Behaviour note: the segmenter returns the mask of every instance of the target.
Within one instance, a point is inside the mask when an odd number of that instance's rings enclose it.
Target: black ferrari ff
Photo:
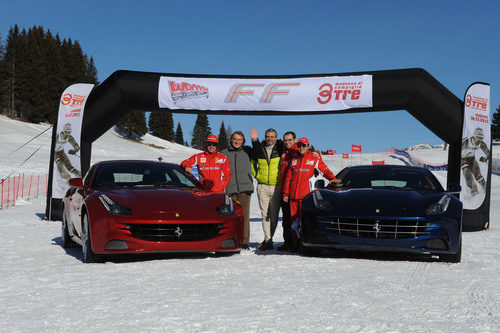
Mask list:
[[[405,252],[436,255],[444,262],[461,262],[462,202],[453,195],[460,193],[460,185],[451,185],[446,192],[437,179],[428,169],[415,167],[393,165],[349,166],[336,175],[342,182],[334,189],[321,189],[313,191],[303,199],[300,241],[302,253],[312,255],[328,249],[337,249],[363,251]]]

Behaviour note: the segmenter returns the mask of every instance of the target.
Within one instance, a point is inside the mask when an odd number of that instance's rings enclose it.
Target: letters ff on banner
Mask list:
[[[331,111],[357,108],[372,107],[372,75],[360,75],[358,76],[334,76],[273,79],[245,78],[194,78],[162,76],[160,79],[158,96],[160,108],[192,110],[210,110],[275,111]]]
[[[461,184],[462,188],[461,199],[465,209],[472,210],[479,208],[484,202],[486,194],[486,187],[489,173],[489,169],[488,171],[491,146],[490,103],[490,85],[481,83],[474,83],[468,89],[465,96],[464,107],[464,122],[462,138],[461,161]]]

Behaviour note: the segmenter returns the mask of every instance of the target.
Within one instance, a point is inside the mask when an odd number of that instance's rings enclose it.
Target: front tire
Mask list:
[[[62,242],[61,246],[64,248],[69,248],[76,247],[76,243],[72,240],[69,234],[68,227],[67,219],[65,210],[63,207],[62,217],[61,234]]]
[[[96,263],[103,262],[103,256],[94,253],[92,249],[91,237],[89,223],[88,215],[85,213],[83,217],[82,228],[82,241],[83,263]]]

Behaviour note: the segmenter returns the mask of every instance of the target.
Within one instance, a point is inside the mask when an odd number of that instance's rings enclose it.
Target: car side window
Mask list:
[[[192,182],[194,181],[191,180],[179,170],[173,169],[171,171],[174,178],[183,185],[189,187],[193,187],[197,186]]]

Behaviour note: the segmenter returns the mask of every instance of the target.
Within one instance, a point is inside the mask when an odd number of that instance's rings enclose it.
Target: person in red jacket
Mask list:
[[[301,200],[312,191],[309,179],[314,176],[314,171],[319,170],[331,183],[336,182],[340,182],[328,168],[319,156],[313,154],[309,149],[311,147],[307,138],[300,138],[297,144],[298,148],[298,152],[297,156],[293,157],[290,162],[287,170],[285,182],[283,190],[283,200],[290,203],[290,207],[292,226],[292,251],[296,252],[298,248],[298,240],[300,233],[300,222]]]
[[[181,167],[185,170],[190,173],[192,172],[192,166],[197,165],[200,176],[200,180],[206,189],[212,192],[224,192],[230,181],[230,165],[226,156],[218,152],[217,145],[218,147],[218,138],[214,135],[209,135],[206,140],[206,148],[204,152],[196,154],[185,160],[181,163]]]

